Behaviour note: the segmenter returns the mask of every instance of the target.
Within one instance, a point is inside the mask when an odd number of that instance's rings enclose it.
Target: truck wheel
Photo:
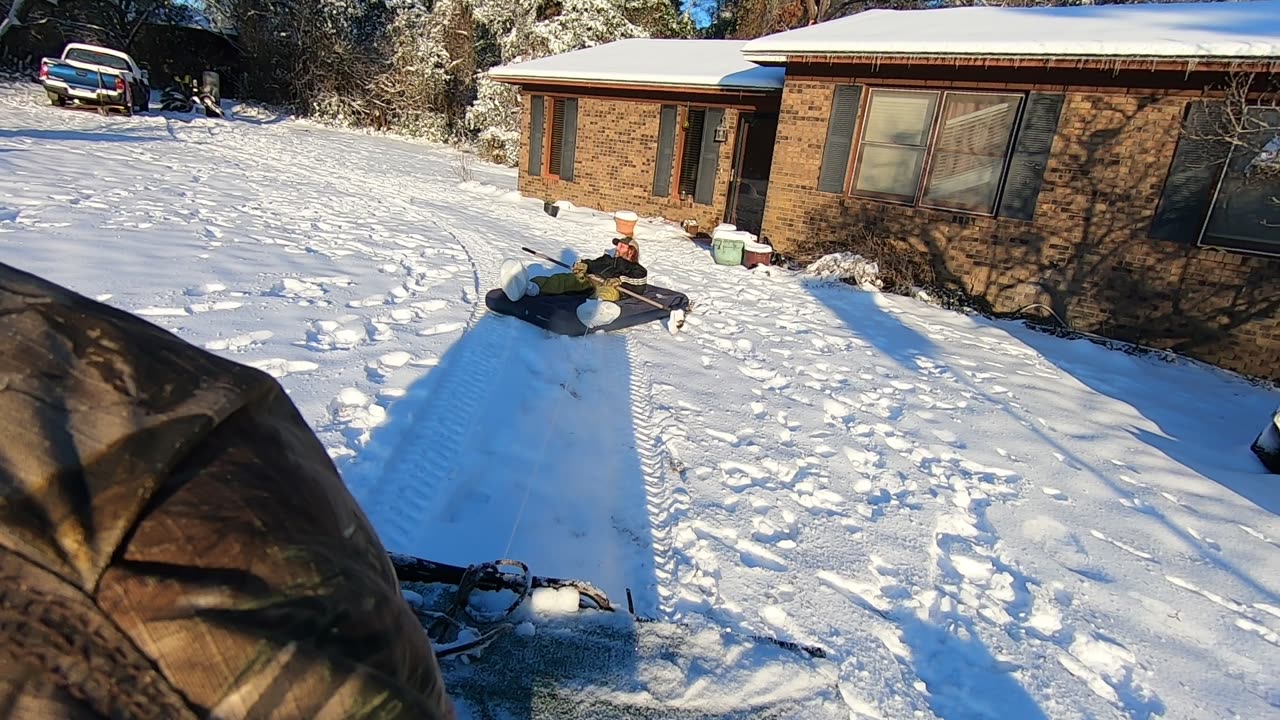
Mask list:
[[[54,92],[46,92],[52,106],[63,107],[66,105],[66,99]]]
[[[144,85],[140,87],[140,89],[136,96],[137,98],[136,111],[144,113],[149,112],[150,88]]]

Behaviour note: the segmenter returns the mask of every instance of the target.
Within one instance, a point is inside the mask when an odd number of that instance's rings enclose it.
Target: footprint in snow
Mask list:
[[[134,311],[134,314],[145,317],[179,317],[189,315],[188,309],[184,307],[180,308],[166,307],[146,307]]]
[[[1096,530],[1091,529],[1089,534],[1093,537],[1108,543],[1143,560],[1155,562],[1156,561],[1154,556],[1108,536]]]
[[[278,379],[294,374],[313,371],[319,368],[318,364],[308,361],[290,361],[283,358],[267,358],[269,359],[257,360],[248,362],[249,365],[265,372]]]
[[[377,321],[389,324],[400,325],[408,324],[416,320],[418,316],[413,309],[407,308],[395,308],[384,314],[378,316]]]
[[[204,348],[213,351],[242,351],[252,346],[264,343],[275,335],[272,331],[261,330],[242,334],[229,338],[216,340],[205,343]]]
[[[1120,504],[1134,511],[1149,515],[1158,516],[1159,512],[1153,505],[1138,497],[1133,496],[1119,499]]]
[[[1116,706],[1124,709],[1137,718],[1164,714],[1164,705],[1156,693],[1145,686],[1140,680],[1140,676],[1147,674],[1140,666],[1134,653],[1120,645],[1090,634],[1077,635],[1064,652],[1058,655],[1059,663],[1070,673],[1084,682],[1092,692]]]
[[[1193,528],[1187,527],[1186,529],[1189,534],[1198,541],[1213,550],[1219,552],[1223,551],[1221,545],[1212,539],[1202,535]]]
[[[732,446],[737,446],[741,439],[736,435],[731,433],[719,431],[714,429],[706,429],[706,434],[715,439],[726,443]]]
[[[433,336],[455,332],[464,328],[465,322],[446,322],[434,325],[419,331],[418,336]]]
[[[295,299],[302,298],[318,298],[326,294],[326,290],[318,284],[297,278],[285,278],[276,282],[265,294],[271,296]]]
[[[394,351],[383,355],[367,364],[366,373],[372,381],[381,382],[394,371],[409,365],[414,359],[410,353],[403,351]]]
[[[184,294],[191,297],[202,297],[207,295],[226,291],[228,287],[224,284],[215,282],[211,282],[196,286],[190,287],[184,290]]]
[[[1055,500],[1065,502],[1069,500],[1068,496],[1062,491],[1053,487],[1044,486],[1040,488],[1042,493]]]
[[[207,303],[195,303],[186,307],[187,311],[192,314],[198,314],[219,311],[228,311],[237,309],[243,307],[244,303],[237,301],[226,300]]]

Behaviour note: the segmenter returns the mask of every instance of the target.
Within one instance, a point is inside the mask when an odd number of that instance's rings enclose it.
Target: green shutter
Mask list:
[[[660,121],[657,154],[652,192],[655,197],[668,197],[671,192],[671,182],[673,167],[675,134],[676,130],[677,106],[662,106],[660,113]]]
[[[1197,243],[1211,207],[1215,190],[1231,148],[1228,142],[1211,138],[1219,125],[1224,111],[1223,106],[1195,102],[1189,104],[1185,113],[1182,133],[1176,149],[1150,231],[1151,238],[1189,244]]]
[[[843,193],[857,123],[862,87],[857,85],[842,85],[835,88],[832,102],[818,183],[818,191],[836,193]]]
[[[1050,93],[1030,93],[1016,138],[1013,154],[1000,201],[998,216],[1028,221],[1033,218],[1065,98],[1064,94]]]
[[[531,97],[530,128],[528,163],[527,171],[530,176],[538,176],[542,175],[544,131],[544,96],[535,95]]]
[[[720,145],[715,140],[715,132],[724,118],[725,110],[717,108],[708,108],[705,112],[694,197],[694,201],[699,204],[709,205],[713,204],[715,195],[715,183],[718,167]]]
[[[572,181],[574,177],[574,167],[576,147],[576,138],[578,111],[578,100],[574,98],[569,98],[562,101],[564,105],[563,118],[563,133],[561,149],[560,178],[566,181]]]

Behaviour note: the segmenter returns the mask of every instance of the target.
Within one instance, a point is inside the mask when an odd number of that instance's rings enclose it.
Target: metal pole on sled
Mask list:
[[[631,297],[642,301],[660,310],[670,313],[671,309],[649,298],[631,291],[620,285],[617,289],[622,293]],[[552,257],[546,255],[527,247],[521,247],[522,250],[539,258],[553,263],[564,268],[572,270],[571,266]],[[603,283],[603,279],[593,275],[587,275],[588,279],[595,284],[599,285]]]

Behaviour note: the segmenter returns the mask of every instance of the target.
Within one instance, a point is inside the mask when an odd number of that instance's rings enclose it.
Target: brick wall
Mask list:
[[[661,102],[580,97],[574,181],[566,182],[554,177],[529,175],[527,162],[530,133],[530,93],[522,92],[523,118],[518,188],[523,195],[556,201],[563,200],[603,211],[631,210],[644,217],[663,217],[674,222],[696,219],[704,229],[720,223],[725,213],[738,113],[735,109],[726,109],[725,122],[730,131],[728,141],[721,144],[713,205],[701,205],[688,200],[653,197],[652,192],[657,154]],[[678,166],[671,183],[673,194],[678,188]]]
[[[762,233],[784,252],[799,251],[808,237],[842,238],[861,226],[872,226],[929,254],[941,279],[989,301],[998,312],[1012,312],[1034,302],[1048,305],[1077,329],[1181,352],[1243,373],[1280,380],[1280,261],[1150,239],[1147,234],[1177,142],[1187,94],[1100,87],[1056,87],[1067,95],[1033,222],[971,216],[857,199],[815,190],[834,85],[828,78],[787,78]],[[930,86],[959,84],[928,82]]]

